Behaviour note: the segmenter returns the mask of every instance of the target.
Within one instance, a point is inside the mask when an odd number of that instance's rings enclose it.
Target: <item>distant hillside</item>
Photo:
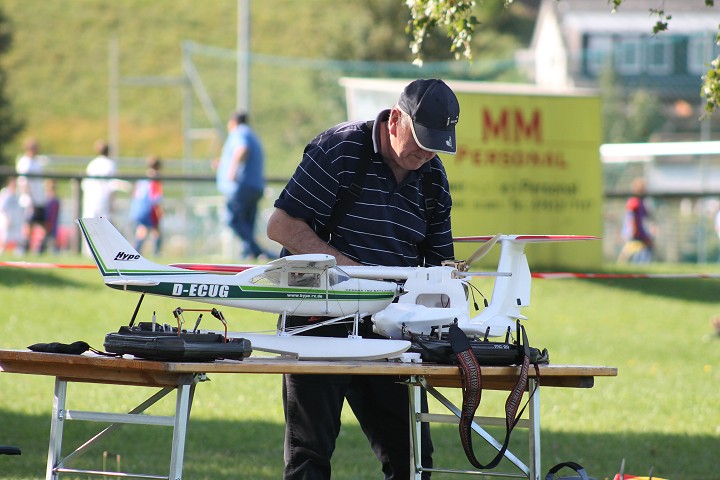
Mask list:
[[[121,78],[150,77],[177,78],[182,72],[182,41],[189,40],[202,44],[231,49],[236,46],[237,0],[215,0],[201,3],[190,0],[125,0],[118,2],[99,0],[55,0],[51,1],[3,0],[2,7],[14,26],[14,45],[4,64],[9,76],[9,93],[19,114],[28,119],[27,134],[37,136],[44,151],[70,155],[89,155],[95,138],[108,137],[109,47],[111,38],[119,39],[119,70]],[[182,91],[181,87],[139,86],[122,85],[120,89],[120,148],[123,155],[144,156],[150,152],[176,158],[182,156]],[[298,2],[266,0],[252,3],[252,51],[264,54],[313,57],[322,53],[323,39],[334,24],[321,18],[332,12],[329,0]],[[224,91],[212,92],[218,113],[224,119],[235,106],[235,61],[200,58],[199,64],[209,64],[204,80],[212,84],[215,76],[226,79]],[[263,132],[265,106],[262,99],[269,97],[252,81],[253,95],[251,106],[258,128],[270,140],[277,132]],[[291,78],[276,71],[268,74],[284,83],[283,87],[275,86],[276,91],[291,86]],[[209,125],[196,102],[196,123]],[[197,155],[211,156],[215,153],[208,147]],[[334,122],[342,117],[343,112],[337,112],[337,116],[324,122]],[[23,138],[17,138],[17,151]],[[282,92],[270,95],[282,98]]]
[[[110,49],[111,39],[116,38],[119,48],[119,140],[121,156],[143,157],[152,152],[169,159],[183,156],[182,115],[190,113],[195,127],[212,127],[201,103],[195,95],[191,111],[183,111],[183,89],[177,83],[182,74],[183,42],[192,41],[196,52],[191,58],[222,123],[234,108],[236,67],[233,53],[237,40],[237,0],[215,0],[200,3],[194,0],[126,0],[109,2],[105,0],[3,0],[1,6],[14,28],[14,46],[2,63],[8,74],[9,92],[19,116],[27,118],[27,134],[38,137],[43,151],[63,155],[91,155],[94,139],[108,136]],[[270,169],[279,174],[290,173],[300,157],[304,144],[323,128],[345,119],[344,96],[336,80],[343,74],[342,65],[308,64],[307,59],[326,59],[334,40],[344,35],[345,43],[362,40],[352,38],[354,27],[366,13],[366,1],[304,0],[251,0],[251,120],[266,143]],[[210,159],[217,154],[217,144],[199,142],[193,147],[193,157]],[[407,76],[422,76],[422,72],[407,64]],[[375,71],[354,71],[357,76],[379,73]],[[19,151],[23,136],[16,140],[15,151]],[[401,0],[397,0],[398,8],[404,8]]]

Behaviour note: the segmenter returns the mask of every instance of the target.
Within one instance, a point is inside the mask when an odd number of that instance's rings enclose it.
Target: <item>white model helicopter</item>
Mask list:
[[[516,321],[525,319],[519,309],[529,305],[531,276],[524,250],[525,243],[597,239],[590,236],[500,235],[492,237],[461,237],[456,242],[485,242],[466,262],[453,262],[436,267],[337,266],[334,257],[321,254],[288,256],[261,266],[198,264],[159,265],[141,256],[106,218],[77,220],[106,284],[112,288],[135,292],[280,314],[276,335],[232,331],[229,336],[250,339],[253,349],[296,356],[302,359],[375,359],[398,356],[409,348],[408,334],[441,334],[455,321],[468,336],[500,336],[515,327]],[[491,300],[477,316],[470,316],[469,305],[472,276],[496,276]],[[353,331],[346,339],[296,335],[322,325],[351,321]],[[467,266],[487,253],[497,241],[502,245],[496,272],[467,272]],[[287,315],[320,316],[330,319],[304,327],[291,329],[284,326]],[[366,339],[358,335],[358,320],[371,315],[374,330],[388,339]]]

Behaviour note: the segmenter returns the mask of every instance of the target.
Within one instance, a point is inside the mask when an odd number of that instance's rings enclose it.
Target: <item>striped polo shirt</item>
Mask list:
[[[378,126],[389,117],[389,109],[379,114],[374,124],[373,141],[374,157],[369,159],[369,136],[362,128],[366,122],[349,122],[338,125],[320,134],[306,146],[302,161],[275,203],[275,207],[283,210],[292,217],[304,219],[320,236],[340,193],[343,194],[354,180],[358,162],[371,161],[364,179],[362,193],[331,235],[329,243],[351,259],[367,265],[406,266],[422,266],[439,265],[442,260],[452,259],[454,254],[450,222],[451,200],[446,173],[441,161],[437,156],[417,170],[409,173],[402,183],[398,184],[391,170],[379,154]],[[436,198],[436,203],[431,220],[425,220],[425,195]],[[423,175],[433,175],[432,192],[423,192],[421,179]]]

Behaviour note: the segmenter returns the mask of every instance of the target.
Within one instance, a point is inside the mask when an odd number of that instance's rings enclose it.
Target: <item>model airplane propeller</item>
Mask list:
[[[106,218],[86,218],[77,221],[106,284],[114,289],[280,314],[277,335],[230,332],[229,336],[248,338],[256,350],[292,355],[305,359],[377,359],[398,356],[410,347],[409,334],[441,335],[454,321],[470,336],[499,336],[514,328],[517,320],[525,320],[519,309],[529,305],[531,275],[523,249],[526,243],[597,239],[589,236],[500,235],[492,237],[463,237],[454,240],[461,242],[483,242],[482,246],[465,262],[451,262],[441,267],[337,266],[333,256],[318,254],[289,256],[258,266],[199,264],[160,265],[145,258],[137,252]],[[491,300],[478,315],[470,316],[469,301],[474,287],[469,280],[474,276],[496,277]],[[341,322],[352,323],[351,334],[346,338],[316,337],[296,334],[323,325]],[[501,243],[501,249],[497,272],[467,272],[469,265],[487,253],[497,241]],[[284,319],[289,315],[325,317],[329,319],[297,330],[286,328]],[[374,330],[388,339],[365,339],[358,335],[359,320],[371,316]]]

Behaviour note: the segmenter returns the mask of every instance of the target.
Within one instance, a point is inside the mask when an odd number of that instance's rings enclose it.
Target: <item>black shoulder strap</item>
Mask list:
[[[366,134],[365,144],[366,152],[366,158],[362,158],[358,163],[356,171],[353,180],[346,191],[340,193],[329,218],[323,229],[325,233],[329,236],[334,232],[340,221],[349,211],[362,194],[364,181],[368,167],[374,157],[374,149],[372,133],[374,121],[368,121],[362,127]]]
[[[428,223],[432,218],[435,208],[437,204],[437,200],[436,196],[432,194],[433,190],[433,178],[434,176],[429,173],[422,175],[422,191],[425,198],[425,219]]]
[[[368,167],[375,155],[373,140],[373,131],[374,121],[371,120],[366,122],[362,127],[366,134],[365,145],[367,152],[367,158],[359,162],[355,174],[351,183],[346,192],[341,192],[332,210],[329,218],[323,230],[328,237],[334,232],[342,218],[349,212],[362,193],[364,182]],[[428,173],[422,175],[422,189],[425,199],[425,219],[428,223],[432,218],[437,202],[436,196],[432,194],[433,190],[433,179],[434,175]]]

